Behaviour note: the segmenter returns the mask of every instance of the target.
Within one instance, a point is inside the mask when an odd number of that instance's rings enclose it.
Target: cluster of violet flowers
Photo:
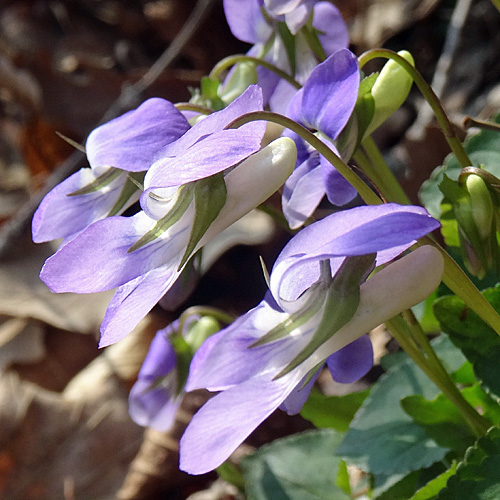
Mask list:
[[[33,240],[41,242],[62,238],[62,245],[44,264],[40,277],[53,292],[91,293],[115,289],[101,327],[100,347],[122,340],[195,264],[197,252],[229,226],[281,189],[283,214],[295,234],[281,252],[268,277],[268,291],[259,304],[221,330],[213,323],[201,329],[204,317],[189,315],[157,333],[130,397],[130,414],[137,423],[168,431],[184,392],[202,388],[218,393],[195,414],[180,443],[180,468],[197,475],[219,467],[259,424],[278,408],[292,414],[299,412],[325,365],[337,382],[352,383],[367,373],[374,361],[368,331],[425,299],[440,283],[443,272],[443,256],[429,244],[407,252],[419,240],[440,226],[423,208],[407,204],[385,203],[355,174],[347,181],[341,167],[351,160],[361,142],[405,100],[413,80],[405,71],[397,72],[392,63],[364,84],[357,57],[348,49],[348,30],[337,8],[329,2],[309,0],[223,0],[228,24],[236,37],[253,45],[248,54],[235,64],[214,92],[198,92],[187,107],[157,97],[91,131],[85,145],[89,165],[62,182],[45,197],[33,218]],[[280,137],[266,138],[267,118],[285,126]],[[317,221],[317,208],[323,200],[332,213]]]

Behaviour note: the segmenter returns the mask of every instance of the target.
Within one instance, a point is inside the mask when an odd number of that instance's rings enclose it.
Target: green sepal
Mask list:
[[[277,31],[283,42],[289,63],[290,63],[291,74],[293,77],[296,73],[296,50],[295,37],[293,36],[285,22],[279,22],[277,25]]]
[[[190,257],[199,242],[206,232],[209,227],[218,216],[226,201],[227,195],[227,191],[226,186],[222,172],[194,182],[195,214],[189,240],[184,254],[178,268],[180,270]]]
[[[274,379],[278,379],[291,371],[313,354],[316,349],[333,336],[336,332],[350,321],[356,312],[360,302],[360,283],[373,268],[376,254],[370,254],[362,256],[348,257],[337,272],[328,289],[324,305],[324,312],[320,322],[309,343]]]
[[[226,79],[223,86],[219,87],[219,95],[221,102],[227,105],[234,101],[238,97],[247,89],[250,84],[257,84],[257,74],[255,62],[243,61],[234,66],[233,70]]]
[[[156,239],[174,224],[179,221],[186,211],[191,203],[194,195],[194,183],[190,183],[178,188],[177,197],[173,207],[171,209],[163,218],[159,219],[153,228],[144,235],[128,249],[128,253],[135,251],[153,241]]]
[[[198,350],[204,341],[211,336],[219,331],[221,327],[217,319],[211,316],[202,316],[201,318],[188,328],[188,331],[185,335],[185,339],[194,354]]]
[[[301,32],[304,36],[305,39],[308,46],[314,54],[319,62],[323,62],[327,57],[326,53],[320,41],[318,36],[321,32],[313,27],[311,23],[310,27],[307,23],[301,30]]]
[[[375,101],[371,93],[371,90],[377,79],[379,73],[372,73],[367,77],[363,78],[360,84],[357,101],[355,107],[355,114],[358,125],[358,135],[360,141],[363,138],[366,131],[373,118],[375,111]]]
[[[98,191],[109,184],[120,176],[124,171],[115,167],[111,167],[104,172],[87,185],[73,192],[66,195],[67,197],[78,196],[88,194]]]
[[[255,348],[275,341],[285,337],[311,319],[323,306],[325,294],[328,284],[320,281],[313,284],[308,291],[309,295],[307,300],[304,305],[299,310],[292,314],[285,320],[269,331],[248,347]]]
[[[201,98],[201,102],[205,103],[209,102],[211,108],[215,110],[219,110],[223,108],[224,104],[219,95],[220,83],[218,79],[213,79],[209,77],[203,77],[200,82]]]
[[[126,204],[131,197],[139,190],[139,186],[142,186],[145,172],[134,172],[128,174],[125,183],[119,196],[115,204],[110,211],[107,216],[113,216],[118,214]]]

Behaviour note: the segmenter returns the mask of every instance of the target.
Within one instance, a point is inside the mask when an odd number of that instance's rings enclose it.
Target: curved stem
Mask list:
[[[454,294],[461,298],[465,303],[469,307],[500,336],[500,317],[491,304],[486,299],[461,268],[455,261],[437,242],[427,236],[419,240],[418,244],[429,244],[434,246],[441,252],[444,259],[444,271],[442,280]]]
[[[297,89],[299,89],[303,86],[287,73],[274,65],[262,59],[246,55],[239,55],[228,56],[217,63],[209,74],[209,78],[220,80],[220,76],[223,71],[240,62],[252,62],[265,68],[275,73],[276,75],[285,80]]]
[[[353,170],[323,142],[311,132],[304,127],[288,117],[271,112],[265,111],[257,111],[243,115],[232,122],[225,128],[237,128],[249,122],[261,120],[276,123],[290,129],[297,134],[314,148],[332,164],[336,169],[357,191],[363,200],[368,204],[377,205],[383,202]]]
[[[180,111],[192,111],[207,115],[211,114],[214,110],[211,109],[207,107],[196,104],[185,102],[181,102],[183,103],[179,103],[175,104],[176,109]]]
[[[434,367],[430,365],[427,359],[405,332],[408,327],[401,316],[399,316],[386,321],[386,326],[392,335],[399,344],[412,359],[427,376],[456,407],[473,433],[478,437],[484,436],[491,425],[489,421],[480,415],[464,398],[459,390],[446,372],[442,373],[437,373]]]
[[[410,75],[419,89],[423,96],[431,107],[449,145],[462,167],[465,167],[473,165],[464,148],[461,142],[455,133],[454,129],[443,108],[440,101],[430,86],[421,75],[418,70],[402,57],[393,51],[386,49],[375,49],[366,52],[358,58],[360,68],[372,59],[381,58],[392,59],[403,67]]]

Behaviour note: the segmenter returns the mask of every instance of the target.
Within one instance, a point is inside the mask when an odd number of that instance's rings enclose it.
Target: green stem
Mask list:
[[[427,236],[419,240],[419,244],[429,244],[434,246],[441,251],[444,261],[444,271],[442,280],[454,294],[461,298],[465,303],[469,307],[500,336],[500,317],[491,304],[486,299],[461,268],[449,254],[437,243]]]
[[[428,360],[406,333],[408,326],[400,315],[385,322],[387,327],[393,337],[425,374],[456,407],[460,412],[465,421],[474,434],[478,437],[484,436],[491,425],[490,422],[480,415],[465,399],[447,373],[436,373],[434,366],[430,364]]]
[[[403,67],[410,75],[419,89],[423,96],[431,107],[449,145],[462,167],[465,167],[473,165],[464,148],[460,140],[455,133],[454,129],[443,108],[439,99],[430,86],[421,75],[415,67],[398,54],[390,50],[384,49],[375,49],[366,52],[358,58],[360,68],[372,59],[381,58],[392,59]]]
[[[381,191],[385,198],[392,201],[403,205],[411,203],[408,197],[390,169],[371,136],[367,136],[363,141],[361,145],[377,172],[378,183],[377,181],[377,186]]]
[[[207,107],[196,104],[184,102],[183,103],[179,103],[175,104],[176,109],[180,111],[192,111],[207,115],[211,114],[214,110]]]
[[[297,134],[308,143],[330,162],[336,169],[357,191],[365,203],[373,205],[381,204],[382,201],[365,183],[352,169],[323,142],[306,128],[289,118],[272,112],[264,111],[257,111],[243,115],[232,122],[225,128],[237,128],[247,123],[254,121],[262,120],[278,124],[290,129]]]
[[[223,71],[240,62],[252,62],[265,68],[273,72],[281,78],[285,80],[297,89],[299,89],[303,86],[287,73],[274,65],[262,59],[246,55],[242,55],[238,54],[227,57],[217,63],[209,74],[209,78],[220,80],[220,76]]]

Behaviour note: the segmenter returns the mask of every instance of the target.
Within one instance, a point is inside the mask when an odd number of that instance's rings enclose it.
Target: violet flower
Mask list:
[[[46,262],[41,272],[41,279],[55,292],[92,293],[117,288],[107,310],[101,329],[101,346],[106,346],[119,340],[129,333],[170,288],[179,276],[191,256],[217,234],[264,201],[283,184],[293,168],[296,157],[295,146],[289,138],[278,139],[260,151],[265,122],[253,122],[236,129],[224,129],[229,123],[246,112],[262,109],[262,95],[258,86],[251,86],[243,95],[226,108],[201,120],[176,141],[166,146],[146,174],[141,202],[142,211],[131,217],[114,216],[95,222],[64,245]]]
[[[317,37],[326,57],[341,48],[347,48],[349,41],[347,28],[338,9],[330,2],[311,0],[241,0],[224,0],[224,11],[230,28],[235,38],[254,45],[247,54],[263,59],[290,74],[300,83],[304,82],[318,62],[318,58],[307,41],[310,36]],[[274,73],[261,67],[257,67],[257,82],[264,90],[264,105],[268,104],[273,111],[284,112],[296,89],[287,82],[282,80]],[[283,40],[283,31],[289,33],[293,40]]]
[[[338,154],[333,142],[338,136],[349,120],[357,100],[360,80],[357,58],[346,48],[337,51],[314,69],[302,89],[296,93],[287,110],[287,115],[307,128],[315,132],[334,152]],[[285,185],[282,198],[283,212],[292,230],[300,227],[313,213],[325,195],[331,203],[337,206],[345,205],[356,196],[356,191],[338,172],[329,161],[308,146],[302,138],[291,132],[284,133],[295,140],[298,152],[297,166]]]
[[[203,342],[207,338],[217,332],[220,328],[219,323],[213,317],[196,314],[186,314],[183,319],[178,319],[165,328],[158,331],[152,341],[136,382],[129,393],[129,412],[132,418],[137,424],[153,428],[159,431],[167,431],[172,425],[185,393],[184,386],[186,380],[188,367],[194,352]]]
[[[184,391],[178,388],[178,380],[176,356],[173,346],[169,340],[169,336],[174,334],[178,326],[178,321],[164,329],[157,331],[138,375],[138,379],[132,388],[129,397],[129,412],[133,420],[139,425],[153,428],[159,431],[167,431],[173,423],[178,409],[182,401]]]
[[[319,368],[326,362],[335,379],[342,382],[351,382],[362,376],[372,365],[372,352],[370,342],[364,334],[383,322],[424,299],[439,283],[443,269],[443,260],[439,252],[430,246],[420,248],[376,273],[364,283],[366,276],[372,268],[389,262],[414,243],[416,239],[439,227],[439,222],[429,216],[422,207],[386,205],[360,207],[334,214],[305,228],[292,239],[282,251],[273,268],[270,279],[270,290],[262,302],[231,325],[207,340],[193,358],[186,390],[201,388],[221,392],[209,401],[196,413],[181,440],[180,468],[192,474],[202,474],[220,465],[259,424],[279,407],[291,414],[298,412],[307,398]],[[354,304],[353,310],[329,332],[330,322]],[[317,343],[318,331],[324,337]]]
[[[176,140],[190,128],[187,121],[171,102],[158,98],[153,98],[146,101],[136,109],[128,112],[94,129],[87,139],[85,148],[90,168],[83,168],[59,184],[46,195],[34,215],[32,226],[33,240],[39,243],[61,238],[69,238],[86,228],[92,223],[109,215],[118,215],[139,199],[137,188],[129,181],[130,185],[126,188],[128,176],[147,171],[160,150],[168,144]]]

